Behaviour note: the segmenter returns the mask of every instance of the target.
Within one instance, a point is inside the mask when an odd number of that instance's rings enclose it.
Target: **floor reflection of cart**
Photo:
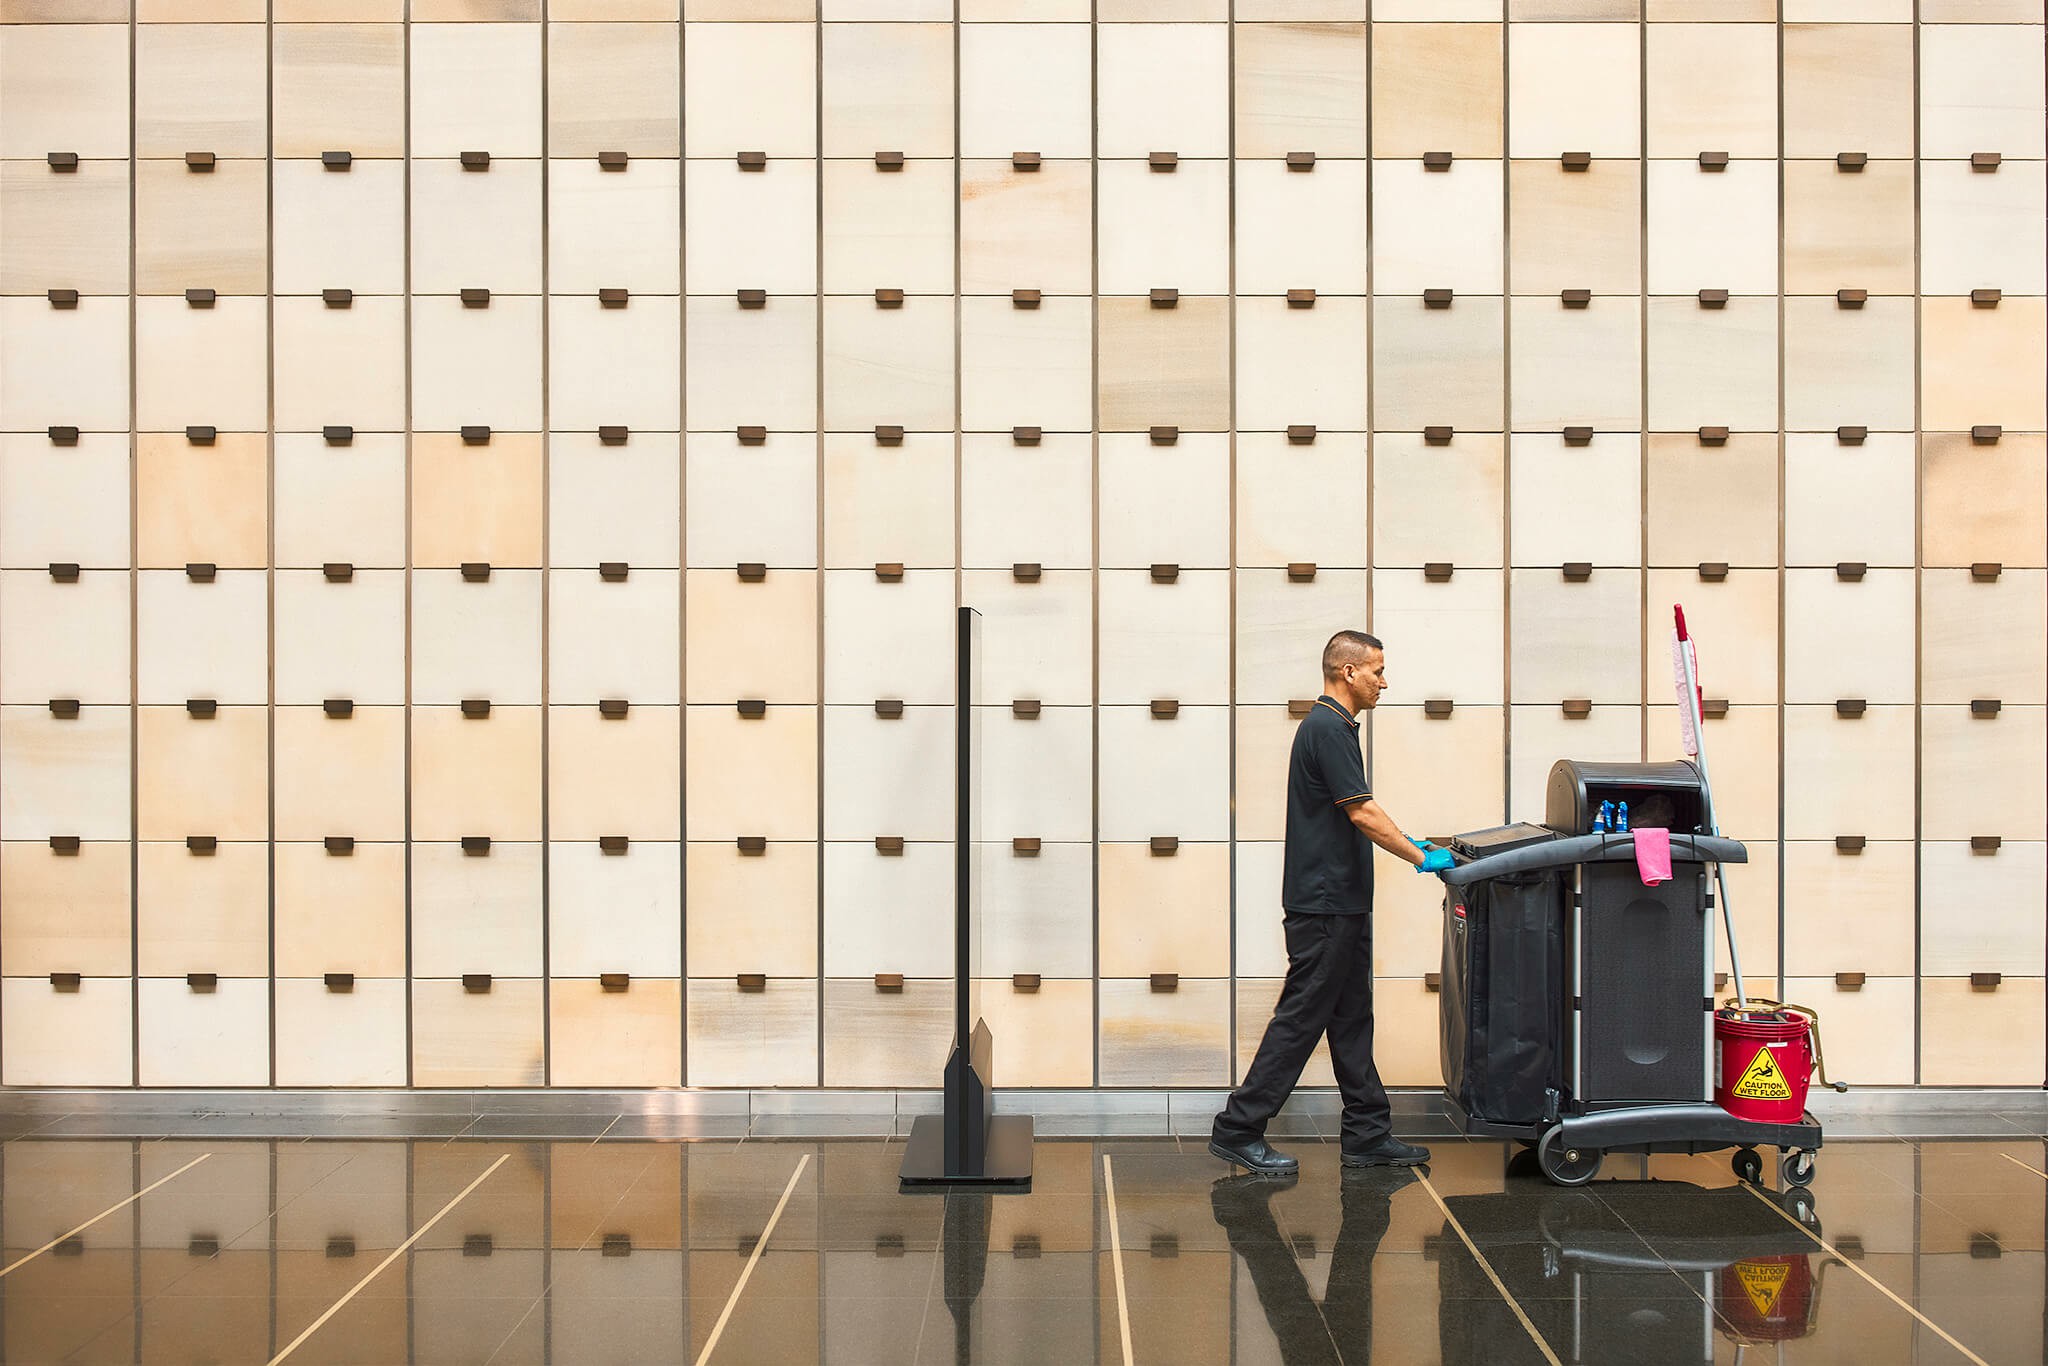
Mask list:
[[[1780,1214],[1780,1209],[1817,1235],[1820,1229],[1812,1193],[1799,1188],[1765,1202],[1743,1187],[1710,1190],[1685,1183],[1615,1182],[1565,1190],[1514,1181],[1506,1192],[1448,1197],[1446,1203],[1529,1321],[1563,1363],[1714,1362],[1718,1338],[1734,1342],[1741,1361],[1747,1348],[1800,1339],[1813,1332],[1817,1316],[1820,1263],[1826,1260],[1814,1240]],[[1432,1245],[1439,1267],[1442,1353],[1445,1366],[1541,1359],[1518,1318],[1447,1225]]]

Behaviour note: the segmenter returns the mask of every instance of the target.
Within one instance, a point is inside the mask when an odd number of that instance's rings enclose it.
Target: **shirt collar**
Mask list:
[[[1317,700],[1320,704],[1328,706],[1343,718],[1348,726],[1355,730],[1359,723],[1355,716],[1326,694],[1320,696]]]

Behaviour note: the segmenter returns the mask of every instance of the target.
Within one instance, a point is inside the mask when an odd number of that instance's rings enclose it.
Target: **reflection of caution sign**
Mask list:
[[[1769,1100],[1790,1099],[1792,1093],[1783,1072],[1768,1048],[1760,1048],[1739,1080],[1732,1089],[1732,1095],[1746,1099]]]
[[[1759,1318],[1769,1318],[1776,1306],[1789,1274],[1790,1266],[1787,1261],[1757,1262],[1743,1261],[1736,1264],[1734,1269],[1755,1309]]]

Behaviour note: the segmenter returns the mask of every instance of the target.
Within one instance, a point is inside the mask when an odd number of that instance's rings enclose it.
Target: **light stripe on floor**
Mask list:
[[[1803,1233],[1841,1264],[1848,1268],[1946,1342],[1977,1366],[1990,1366],[1983,1358],[1970,1350],[1912,1305],[1906,1301],[1788,1212],[1768,1194],[1751,1184],[1743,1182],[1744,1187],[1763,1203]]]
[[[704,1366],[718,1343],[735,1306],[767,1244],[794,1190],[810,1159],[810,1153],[805,1153],[794,1170],[764,1229],[755,1244],[732,1292],[696,1361],[696,1366]]]
[[[1116,1293],[1122,1360],[1125,1366],[1133,1366],[1134,1359],[1129,1321],[1126,1286],[1117,1215],[1112,1167],[1110,1155],[1105,1152],[1103,1159],[1105,1191]]]
[[[212,1154],[204,1153],[181,1167],[42,1246],[0,1269],[0,1278],[109,1216],[123,1209],[209,1158]]]
[[[509,1159],[510,1154],[506,1152],[421,1226],[285,1347],[271,1359],[270,1366],[274,1366],[288,1357],[346,1305],[389,1265],[409,1249],[456,1206],[476,1189]]]
[[[2002,1157],[2034,1175],[2048,1179],[2048,1173],[2023,1162],[2005,1153],[2000,1153]]]
[[[1419,1181],[1443,1214],[1448,1223],[1512,1311],[1549,1366],[1563,1366],[1559,1359],[1485,1257],[1481,1254],[1461,1223],[1451,1211],[1426,1174],[1418,1169],[1416,1173]]]

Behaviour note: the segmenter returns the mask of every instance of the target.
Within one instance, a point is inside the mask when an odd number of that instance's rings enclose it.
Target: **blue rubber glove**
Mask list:
[[[1413,837],[1409,837],[1410,843],[1416,847],[1426,852],[1432,850],[1435,846],[1429,841],[1425,839],[1417,839]]]
[[[1427,851],[1424,859],[1416,868],[1417,873],[1440,873],[1452,870],[1456,866],[1452,854],[1448,849],[1432,848]]]

